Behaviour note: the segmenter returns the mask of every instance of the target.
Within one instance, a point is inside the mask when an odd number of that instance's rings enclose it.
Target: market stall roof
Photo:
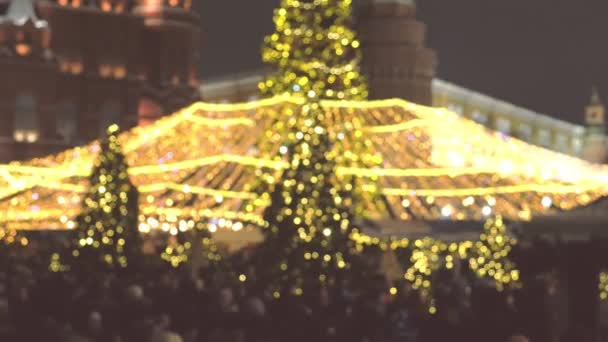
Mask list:
[[[529,221],[534,217],[583,207],[605,196],[608,190],[608,168],[535,146],[484,127],[445,109],[425,107],[399,100],[368,102],[322,102],[328,133],[336,139],[348,139],[349,123],[357,120],[362,123],[361,132],[375,153],[383,158],[381,167],[360,168],[338,165],[337,176],[359,176],[364,187],[377,177],[382,193],[382,205],[366,196],[367,220],[388,225],[385,230],[415,228],[403,222],[436,222],[440,225],[460,226],[453,222],[482,222],[489,216],[500,215],[511,221]],[[130,166],[130,177],[140,192],[140,230],[145,231],[157,229],[187,229],[193,222],[206,221],[212,230],[225,228],[240,230],[260,224],[266,203],[253,191],[263,173],[272,173],[279,179],[288,162],[280,152],[288,137],[274,129],[279,122],[298,112],[304,104],[300,98],[278,97],[244,104],[216,104],[196,103],[149,126],[135,128],[122,134],[119,139]],[[0,225],[21,229],[73,229],[96,156],[100,149],[98,141],[51,156],[0,166]],[[347,147],[350,141],[339,141]],[[389,233],[399,235],[399,231]]]

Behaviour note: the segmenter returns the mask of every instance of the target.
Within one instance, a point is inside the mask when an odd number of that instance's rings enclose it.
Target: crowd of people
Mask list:
[[[220,267],[182,268],[176,269],[161,263],[124,273],[85,268],[66,272],[54,272],[48,268],[48,258],[29,253],[4,251],[0,258],[5,267],[0,268],[0,341],[91,342],[233,342],[298,341],[437,342],[441,341],[526,342],[586,341],[584,335],[572,339],[560,339],[568,334],[562,321],[564,316],[559,281],[554,277],[541,277],[537,285],[523,290],[498,292],[492,284],[466,275],[457,267],[435,279],[434,309],[430,310],[425,294],[415,290],[406,282],[391,283],[380,275],[361,284],[352,284],[345,280],[328,281],[327,285],[302,293],[292,291],[280,297],[259,284],[245,280]]]

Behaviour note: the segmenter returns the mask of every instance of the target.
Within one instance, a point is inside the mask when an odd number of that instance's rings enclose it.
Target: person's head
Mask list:
[[[530,342],[530,341],[526,336],[520,335],[513,335],[515,336],[511,336],[507,341],[508,342]]]
[[[157,325],[159,329],[163,330],[167,330],[170,328],[171,322],[170,318],[168,314],[163,313],[158,316]]]
[[[266,308],[264,302],[258,297],[253,297],[248,299],[247,304],[247,308],[249,312],[255,316],[265,316],[266,312]]]
[[[143,299],[144,295],[144,292],[142,287],[138,285],[132,285],[127,288],[127,297],[131,300],[135,301],[139,301]]]
[[[329,291],[326,286],[322,286],[319,291],[319,304],[323,306],[328,306],[330,303],[330,296]]]
[[[89,314],[88,321],[88,328],[90,332],[97,334],[97,333],[101,333],[102,329],[102,315],[98,312],[94,311]]]
[[[221,306],[224,307],[228,307],[232,305],[234,301],[234,295],[232,289],[228,287],[227,287],[220,289],[219,296],[219,301]]]

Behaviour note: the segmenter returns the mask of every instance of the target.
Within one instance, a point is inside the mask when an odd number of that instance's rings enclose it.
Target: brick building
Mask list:
[[[190,10],[191,0],[66,0],[46,1],[22,0],[0,1],[0,81],[0,158],[0,162],[29,158],[52,152],[99,137],[107,125],[116,122],[127,128],[152,121],[198,99],[198,79],[200,20],[198,15]]]
[[[232,102],[253,100],[258,97],[257,83],[270,71],[262,69],[245,74],[231,75],[215,80],[206,80],[200,85],[196,75],[199,65],[201,21],[198,15],[191,10],[192,0],[0,0],[0,86],[0,142],[0,163],[18,159],[25,159],[60,150],[98,137],[108,123],[119,122],[124,128],[148,123],[201,97],[207,102]],[[596,162],[605,162],[606,146],[604,108],[596,95],[585,112],[585,125],[576,125],[508,103],[436,78],[438,59],[435,52],[425,46],[426,25],[416,19],[416,7],[413,0],[355,0],[356,25],[362,44],[362,69],[369,81],[371,99],[400,98],[426,105],[445,107],[488,127],[531,143]]]
[[[416,7],[413,0],[356,0],[356,23],[362,44],[363,59],[362,68],[369,81],[371,99],[402,98],[416,103],[447,108],[492,129],[533,144],[598,163],[606,162],[607,142],[604,130],[605,122],[603,107],[596,92],[588,107],[581,111],[580,116],[584,118],[585,125],[574,124],[506,102],[443,80],[436,78],[437,55],[425,46],[426,26],[416,19]],[[205,80],[201,86],[201,95],[206,102],[239,102],[252,100],[258,97],[257,85],[270,70],[260,69],[255,71],[227,76],[211,80]]]

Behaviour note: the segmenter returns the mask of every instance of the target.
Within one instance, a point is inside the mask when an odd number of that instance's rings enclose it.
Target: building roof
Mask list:
[[[6,13],[0,17],[0,23],[9,23],[20,26],[30,22],[34,25],[39,28],[47,27],[48,23],[44,20],[40,19],[36,14],[35,9],[35,0],[11,0]]]
[[[338,166],[338,176],[358,175],[364,190],[377,176],[382,191],[383,205],[366,196],[367,220],[378,222],[422,221],[426,222],[481,221],[490,215],[499,214],[510,220],[527,221],[538,215],[571,210],[592,203],[608,193],[608,167],[590,164],[582,160],[540,148],[489,130],[448,110],[419,106],[399,99],[373,102],[324,102],[328,130],[337,135],[354,116],[364,123],[363,132],[373,148],[383,159],[382,167],[372,169]],[[303,102],[296,98],[275,98],[250,103],[220,105],[197,103],[150,126],[136,128],[122,134],[120,139],[129,164],[131,179],[140,191],[141,230],[186,228],[189,220],[208,220],[212,227],[231,227],[239,231],[246,223],[261,224],[263,210],[269,204],[252,192],[263,171],[271,172],[277,180],[288,163],[278,154],[284,136],[276,136],[271,143],[266,135],[278,115],[299,110]],[[74,227],[73,219],[79,214],[81,199],[87,188],[88,177],[100,146],[94,142],[59,154],[26,162],[0,165],[0,224],[23,229],[62,229]]]

